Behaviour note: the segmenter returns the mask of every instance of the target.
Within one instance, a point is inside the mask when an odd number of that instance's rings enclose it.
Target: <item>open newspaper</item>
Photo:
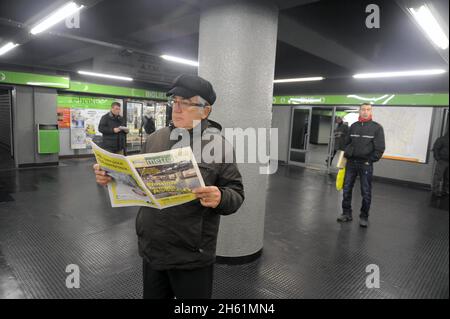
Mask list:
[[[204,187],[205,185],[194,156],[190,147],[180,148],[163,152],[125,156],[108,152],[92,142],[92,146],[95,157],[102,170],[106,171],[108,175],[112,177],[112,182],[108,184],[108,189],[112,207],[137,206],[146,206],[161,209],[182,204],[197,199],[191,190],[200,187]]]

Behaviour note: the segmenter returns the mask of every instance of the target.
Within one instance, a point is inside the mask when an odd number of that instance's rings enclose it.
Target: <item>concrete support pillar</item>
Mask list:
[[[199,75],[210,81],[213,85],[218,96],[211,115],[211,119],[221,123],[224,128],[271,128],[273,84],[277,35],[278,9],[271,1],[220,1],[219,4],[206,8],[201,12],[199,38]],[[259,255],[263,246],[266,191],[269,176],[260,174],[260,164],[240,164],[239,168],[243,176],[246,196],[245,202],[238,213],[222,218],[217,248],[217,256],[235,258],[244,261]]]

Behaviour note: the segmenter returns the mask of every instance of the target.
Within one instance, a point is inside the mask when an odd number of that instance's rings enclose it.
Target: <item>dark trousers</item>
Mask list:
[[[373,164],[368,162],[361,161],[349,160],[346,166],[346,171],[344,179],[343,196],[342,209],[343,207],[343,214],[350,216],[352,215],[352,195],[353,189],[357,176],[361,177],[360,178],[360,184],[361,188],[362,200],[361,212],[360,217],[364,218],[368,218],[371,201],[372,182],[373,170]]]
[[[441,195],[443,193],[449,194],[449,162],[447,161],[439,160],[441,161],[437,161],[433,179],[433,183],[432,188],[433,193],[437,195]]]
[[[200,268],[196,268],[191,270],[174,269],[168,270],[155,270],[151,268],[147,261],[143,258],[143,299],[172,299],[175,297],[178,299],[210,299],[212,294],[213,270],[213,265]]]

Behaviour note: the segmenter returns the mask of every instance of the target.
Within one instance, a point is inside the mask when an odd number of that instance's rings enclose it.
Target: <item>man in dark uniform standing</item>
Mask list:
[[[119,102],[113,102],[111,105],[111,110],[107,114],[103,115],[99,123],[99,130],[103,135],[102,148],[110,152],[115,153],[119,153],[123,154],[125,150],[126,140],[126,135],[128,131],[124,126],[124,122],[122,116],[120,116],[121,106]]]
[[[343,213],[338,219],[339,222],[348,222],[352,220],[352,192],[357,176],[360,176],[361,192],[363,198],[360,212],[360,227],[368,227],[368,219],[371,202],[372,192],[373,163],[380,160],[385,150],[385,140],[383,127],[372,119],[372,104],[365,103],[360,106],[359,116],[359,120],[352,125],[346,137],[344,155],[347,160],[346,171],[344,180],[343,197],[342,205]]]

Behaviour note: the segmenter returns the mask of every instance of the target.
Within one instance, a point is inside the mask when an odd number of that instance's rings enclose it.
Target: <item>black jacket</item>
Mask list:
[[[110,112],[106,113],[108,114],[103,115],[99,123],[99,130],[103,135],[102,144],[102,148],[109,151],[114,153],[124,149],[126,141],[125,132],[114,133],[113,129],[120,126],[124,126],[123,118],[119,115],[120,116],[115,116]]]
[[[435,160],[440,161],[440,160],[449,162],[449,137],[448,132],[447,134],[441,137],[436,140],[433,146],[433,152]]]
[[[375,162],[380,160],[385,150],[385,140],[383,127],[375,121],[361,122],[358,121],[351,125],[350,129],[345,141],[345,151],[344,156],[348,159],[369,161],[370,162]]]
[[[345,148],[345,144],[347,133],[348,135],[349,128],[347,123],[340,123],[335,129],[335,140],[334,149],[337,150],[344,150]]]
[[[145,131],[148,135],[153,133],[154,131],[155,133],[155,124],[153,118],[151,117],[144,116],[143,123],[144,121],[144,125],[143,126]]]
[[[140,208],[136,221],[136,231],[138,236],[139,254],[149,262],[152,268],[156,270],[175,269],[190,269],[207,266],[214,263],[218,230],[219,229],[220,215],[228,215],[236,212],[244,201],[244,192],[241,175],[235,163],[225,163],[226,153],[222,152],[222,163],[203,163],[198,160],[198,156],[194,153],[206,186],[216,185],[222,193],[222,200],[218,207],[214,209],[201,206],[199,199],[181,205],[160,210],[146,207]],[[173,127],[169,126],[158,130],[147,138],[142,153],[158,152],[168,150],[178,141],[171,141],[169,137]],[[220,125],[211,121],[205,120],[201,122],[203,134],[212,133],[220,138],[213,140],[223,144],[224,139],[220,134]],[[209,141],[202,141],[202,150]]]

